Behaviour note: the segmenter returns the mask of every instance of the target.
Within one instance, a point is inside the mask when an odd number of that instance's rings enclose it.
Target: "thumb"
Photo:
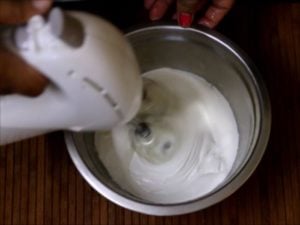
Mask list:
[[[14,24],[23,23],[25,22],[34,15],[37,14],[42,14],[46,12],[50,7],[52,3],[52,0],[0,0],[0,24]]]
[[[184,27],[189,27],[191,24],[192,23],[195,12],[203,5],[205,1],[197,0],[177,0],[177,16],[179,25],[183,26]]]
[[[22,59],[8,51],[0,47],[0,94],[5,94],[16,93],[23,94],[31,96],[35,96],[39,94],[43,91],[46,86],[48,82],[46,78],[41,75],[37,70],[27,65]]]

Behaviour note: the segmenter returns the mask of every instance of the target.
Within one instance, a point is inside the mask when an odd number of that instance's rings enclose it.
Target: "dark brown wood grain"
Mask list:
[[[191,225],[228,224],[300,224],[300,3],[271,3],[259,4],[249,3],[245,5],[239,4],[217,29],[238,44],[253,60],[260,70],[269,92],[272,106],[272,130],[269,144],[265,154],[260,164],[254,173],[244,185],[235,193],[220,203],[198,212],[180,216],[168,217],[157,217],[144,215],[124,209],[108,201],[93,190],[83,179],[76,170],[67,153],[62,134],[58,132],[28,140],[0,148],[0,224],[104,224],[120,224],[124,225],[139,224]]]

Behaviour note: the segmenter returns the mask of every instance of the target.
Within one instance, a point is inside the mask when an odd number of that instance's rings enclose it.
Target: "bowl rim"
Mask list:
[[[268,143],[271,129],[271,107],[268,93],[260,74],[258,70],[254,64],[244,52],[235,44],[219,33],[199,25],[195,25],[189,28],[184,28],[171,24],[155,23],[157,24],[144,25],[133,28],[132,30],[126,33],[126,38],[136,33],[149,30],[162,29],[170,29],[183,30],[195,32],[205,36],[217,42],[236,56],[245,67],[251,76],[258,94],[259,105],[259,109],[261,117],[260,122],[260,128],[258,132],[257,141],[253,147],[252,153],[248,159],[231,180],[219,189],[210,193],[203,198],[200,198],[182,203],[172,204],[164,204],[144,203],[130,199],[120,194],[113,191],[109,187],[102,183],[95,176],[89,169],[81,158],[76,148],[73,138],[73,132],[69,131],[65,132],[65,140],[69,154],[78,171],[89,184],[95,190],[106,198],[118,205],[137,212],[150,215],[163,216],[180,215],[197,211],[213,205],[223,200],[232,194],[246,182],[258,165],[262,158]]]

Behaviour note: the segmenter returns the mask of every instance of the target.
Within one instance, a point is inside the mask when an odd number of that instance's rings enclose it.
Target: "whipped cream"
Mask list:
[[[239,142],[239,136],[235,118],[229,104],[222,94],[211,84],[199,76],[186,72],[169,68],[161,68],[144,73],[143,76],[155,82],[170,95],[164,106],[166,110],[158,118],[154,118],[150,124],[152,135],[148,143],[141,147],[133,142],[132,126],[124,125],[117,127],[110,133],[95,133],[95,145],[100,159],[115,182],[124,189],[134,195],[148,201],[158,203],[175,203],[187,201],[200,197],[210,192],[223,182],[231,169],[236,156]]]

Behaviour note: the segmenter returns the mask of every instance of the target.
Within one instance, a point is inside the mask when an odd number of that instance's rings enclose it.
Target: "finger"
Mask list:
[[[22,59],[5,50],[0,50],[0,72],[1,70],[0,79],[0,94],[18,93],[31,96],[35,96],[40,94],[46,86],[48,82],[46,78],[41,75],[38,71],[33,68],[28,66]]]
[[[25,22],[31,17],[36,14],[41,14],[45,12],[50,8],[52,1],[53,0],[0,0],[0,24],[16,24]]]
[[[172,17],[173,20],[177,20],[177,13],[174,13]]]
[[[221,21],[231,8],[234,2],[234,0],[214,0],[212,4],[207,10],[204,16],[204,17],[199,20],[199,24],[201,24],[210,28],[213,28]]]
[[[203,6],[206,1],[204,0],[177,0],[177,12],[184,12],[194,14],[197,10]]]
[[[177,0],[177,18],[179,25],[180,25],[184,27],[189,27],[191,24],[193,20],[194,15],[196,12],[198,10],[203,6],[206,1],[204,0]]]
[[[144,7],[149,10],[152,6],[154,4],[155,0],[144,0]]]
[[[173,0],[156,0],[156,1],[153,5],[150,12],[150,19],[153,20],[157,20],[161,19],[166,12]]]

